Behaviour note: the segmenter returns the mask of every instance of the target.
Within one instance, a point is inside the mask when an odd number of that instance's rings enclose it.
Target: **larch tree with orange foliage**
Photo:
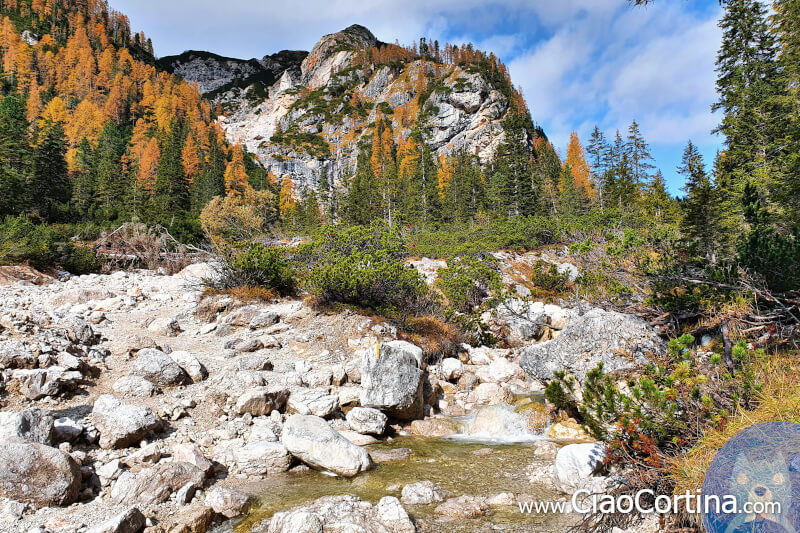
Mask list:
[[[576,131],[572,131],[570,135],[570,139],[568,143],[564,165],[570,169],[574,186],[583,200],[588,201],[594,198],[595,194],[594,185],[591,178],[591,170],[586,157],[586,153],[580,141]]]

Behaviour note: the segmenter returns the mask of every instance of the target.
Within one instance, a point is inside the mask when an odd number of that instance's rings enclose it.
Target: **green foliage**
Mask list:
[[[97,271],[102,267],[102,262],[93,251],[71,243],[69,235],[63,230],[56,226],[35,223],[27,216],[12,217],[8,215],[0,226],[0,264],[10,264],[27,263],[38,269],[60,267],[74,274],[83,274]]]
[[[295,271],[286,255],[285,249],[268,247],[261,243],[240,243],[226,255],[222,276],[218,284],[222,288],[226,289],[238,287],[260,287],[274,290],[277,294],[288,294],[294,291],[297,282]]]
[[[569,271],[560,272],[556,264],[541,260],[537,260],[532,267],[531,282],[535,287],[546,292],[558,294],[567,290],[570,279]]]
[[[736,376],[731,376],[722,364],[722,358],[717,353],[702,357],[693,347],[695,340],[693,336],[686,334],[670,340],[667,354],[648,363],[639,376],[625,380],[621,377],[604,373],[602,363],[587,373],[580,401],[576,400],[576,382],[570,377],[558,372],[547,388],[547,399],[560,408],[578,412],[587,431],[594,437],[609,443],[617,460],[626,461],[641,460],[658,461],[659,454],[677,450],[696,441],[705,428],[720,427],[739,406],[751,405],[761,387],[756,378],[754,364],[765,356],[763,351],[751,351],[743,341],[734,347],[734,360],[737,371]]]
[[[305,267],[304,287],[322,302],[346,304],[387,312],[414,314],[422,311],[430,304],[428,287],[415,268],[405,265],[401,259],[406,256],[407,248],[401,237],[395,231],[388,231],[379,225],[374,224],[368,227],[358,226],[346,229],[323,228],[320,237],[298,249],[296,260]]]
[[[442,292],[446,299],[448,307],[452,312],[467,314],[473,314],[491,295],[498,296],[503,287],[498,261],[491,255],[465,255],[453,257],[448,260],[447,267],[439,268],[436,285]]]
[[[766,286],[777,292],[784,292],[800,289],[800,230],[796,229],[792,235],[781,235],[771,227],[758,226],[741,239],[738,248],[740,265],[761,277]]]

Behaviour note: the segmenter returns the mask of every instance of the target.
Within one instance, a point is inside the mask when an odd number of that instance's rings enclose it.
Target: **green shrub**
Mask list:
[[[80,275],[97,272],[103,267],[103,261],[93,250],[78,246],[71,246],[71,252],[63,262],[62,267],[67,271],[73,274]]]
[[[399,235],[376,224],[368,227],[358,226],[342,230],[329,228],[324,231],[321,237],[299,249],[295,259],[306,268],[304,287],[324,303],[336,303],[353,305],[383,312],[399,312],[413,315],[421,312],[431,304],[428,287],[415,268],[404,264],[401,259],[407,255],[407,247]]]
[[[773,291],[784,292],[800,289],[800,235],[796,229],[793,235],[782,235],[777,233],[771,228],[757,227],[741,240],[738,248],[740,265],[761,277],[767,286]]]
[[[281,294],[287,294],[292,292],[296,285],[296,275],[283,249],[268,247],[261,243],[238,244],[227,256],[221,279],[218,283],[219,288],[228,289],[239,287],[258,287],[271,289]]]
[[[451,258],[448,262],[447,267],[439,268],[436,284],[446,298],[448,307],[451,311],[468,314],[473,312],[492,294],[498,295],[502,288],[502,282],[498,262],[492,255],[464,255]]]
[[[536,287],[544,291],[557,294],[567,290],[570,276],[568,271],[560,272],[556,264],[547,262],[542,260],[537,260],[532,267],[531,278],[531,283]]]

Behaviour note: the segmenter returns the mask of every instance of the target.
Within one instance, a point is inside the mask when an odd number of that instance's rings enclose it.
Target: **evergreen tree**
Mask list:
[[[730,0],[725,3],[723,16],[719,24],[723,32],[722,42],[716,61],[718,78],[716,85],[719,99],[711,109],[723,111],[723,118],[716,131],[724,135],[726,149],[720,162],[720,172],[730,175],[731,190],[727,193],[740,197],[745,181],[756,174],[761,181],[769,179],[775,149],[774,122],[777,118],[773,110],[774,97],[777,79],[776,44],[767,22],[765,6],[757,0]]]
[[[718,257],[717,243],[719,235],[719,218],[720,214],[718,194],[705,169],[701,154],[690,140],[683,154],[681,164],[678,168],[678,173],[685,177],[686,181],[683,189],[686,195],[681,204],[683,212],[682,228],[688,243],[698,253],[702,253],[712,264],[717,262]]]
[[[94,201],[96,185],[94,167],[94,156],[93,151],[87,139],[84,137],[79,145],[72,175],[72,206],[80,218],[85,218],[90,216]]]
[[[494,160],[494,171],[492,177],[491,189],[492,203],[504,216],[531,215],[539,211],[541,195],[540,184],[534,181],[535,176],[532,171],[532,160],[528,140],[528,133],[525,127],[525,117],[519,113],[511,112],[504,121],[505,138],[498,148]]]
[[[194,183],[192,189],[192,213],[199,214],[208,202],[216,196],[224,196],[225,192],[225,186],[224,175],[227,163],[221,144],[222,139],[218,139],[215,129],[210,129],[208,136],[208,152],[206,155],[206,160],[199,178]]]
[[[380,209],[381,201],[380,192],[375,186],[375,179],[371,164],[369,151],[364,146],[359,153],[356,172],[351,178],[344,207],[344,216],[349,223],[367,225],[380,215]]]
[[[94,216],[102,220],[113,220],[118,218],[123,214],[120,199],[124,198],[127,187],[127,179],[123,171],[122,159],[127,143],[120,128],[112,121],[108,121],[101,131],[96,148],[93,152],[94,158],[93,170],[95,177],[95,199],[92,203]]]
[[[24,195],[25,185],[29,178],[31,159],[31,148],[28,133],[28,124],[26,118],[26,109],[23,101],[14,94],[5,97],[0,103],[0,192],[0,215],[15,214],[24,212],[28,198]]]
[[[31,205],[41,217],[51,222],[57,219],[65,210],[71,195],[66,159],[66,141],[63,129],[59,123],[44,122],[37,131],[37,137],[33,159],[33,166],[29,191],[31,198]]]
[[[597,125],[595,125],[590,137],[589,143],[587,145],[586,151],[589,158],[589,162],[595,187],[598,192],[600,206],[603,207],[604,203],[603,198],[603,190],[605,183],[605,177],[609,170],[608,161],[608,153],[610,148],[603,132],[600,131]]]
[[[677,204],[667,190],[665,181],[660,170],[655,173],[647,187],[644,202],[644,206],[645,212],[649,218],[662,222],[671,223],[678,221],[676,210]]]
[[[579,213],[581,206],[580,192],[576,186],[572,169],[569,164],[565,164],[561,175],[559,197],[559,210],[561,214],[569,217],[573,217]]]
[[[651,163],[653,159],[648,145],[640,131],[638,123],[634,120],[629,127],[626,142],[626,152],[629,156],[633,181],[638,188],[643,189],[646,184],[649,180],[649,172],[656,167]]]
[[[185,137],[180,124],[177,120],[173,120],[169,129],[162,134],[161,147],[161,158],[156,177],[152,200],[153,210],[153,219],[169,227],[173,226],[176,220],[185,218],[190,206],[190,201],[185,172],[182,162],[182,152],[185,141]]]

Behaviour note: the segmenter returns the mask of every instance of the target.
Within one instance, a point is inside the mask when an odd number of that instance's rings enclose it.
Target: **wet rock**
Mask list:
[[[155,466],[134,474],[129,471],[123,473],[114,484],[110,494],[111,500],[117,504],[127,504],[147,505],[161,503],[167,500],[171,494],[190,482],[202,487],[205,476],[203,472],[195,466],[185,462],[163,462]]]
[[[20,412],[0,412],[0,442],[4,442],[14,440],[33,442],[41,444],[52,444],[54,435],[54,420],[52,415],[38,408],[33,408]]]
[[[586,373],[602,362],[606,372],[611,373],[631,368],[635,365],[645,361],[645,356],[650,353],[663,353],[667,345],[648,324],[639,317],[600,309],[593,309],[582,316],[572,319],[556,339],[526,347],[522,353],[520,364],[529,375],[541,381],[548,381],[554,379],[554,372],[563,370],[576,377],[581,384],[586,378]]]
[[[249,475],[264,475],[281,472],[288,470],[291,464],[291,457],[284,445],[278,442],[262,441],[249,442],[244,446],[233,451],[233,456],[240,472]]]
[[[434,511],[435,514],[454,519],[472,519],[479,518],[488,512],[488,505],[485,499],[466,495],[455,498],[451,498],[436,507]]]
[[[415,483],[409,484],[403,487],[400,500],[403,504],[410,505],[427,505],[432,503],[444,501],[445,493],[440,485],[429,481],[423,481]]]
[[[234,518],[242,515],[246,513],[250,506],[250,497],[245,493],[232,488],[220,487],[216,487],[207,492],[205,500],[205,504],[211,507],[217,513],[229,518]]]
[[[339,408],[338,396],[330,394],[324,389],[313,389],[309,390],[301,390],[292,392],[287,403],[287,410],[291,413],[295,413],[303,415],[312,415],[320,417],[325,417],[331,414]]]
[[[99,525],[89,528],[85,533],[140,533],[145,527],[146,518],[137,507],[133,507],[115,516]]]
[[[540,458],[547,459],[554,459],[558,452],[558,446],[554,443],[550,441],[544,440],[539,440],[534,442],[534,446],[533,455]]]
[[[139,376],[123,376],[113,384],[112,389],[117,393],[124,396],[143,397],[150,397],[161,393],[161,389],[150,381]]]
[[[60,506],[72,504],[78,498],[81,484],[81,474],[80,467],[71,456],[55,448],[36,443],[14,442],[0,442],[0,494],[4,497],[38,506]]]
[[[561,440],[581,442],[595,442],[593,438],[587,434],[579,423],[570,417],[569,419],[553,424],[548,431],[548,437],[555,440]]]
[[[388,419],[384,414],[376,409],[361,407],[355,407],[346,414],[346,419],[351,429],[359,433],[364,434],[381,435],[384,433]]]
[[[157,349],[148,348],[139,351],[135,357],[133,367],[134,371],[133,374],[146,379],[160,386],[165,386],[186,384],[191,381],[189,377],[183,369],[168,355]]]
[[[269,524],[268,533],[319,533],[338,530],[340,524],[347,524],[348,530],[357,531],[361,533],[411,533],[416,531],[414,524],[398,500],[390,496],[384,497],[374,506],[368,502],[361,501],[357,496],[344,495],[324,497],[308,504],[275,514]]]
[[[416,420],[411,423],[410,428],[410,432],[414,435],[429,437],[444,437],[456,434],[457,430],[453,422],[445,418],[429,418],[422,420]]]
[[[351,443],[337,432],[323,419],[315,416],[297,415],[291,415],[286,419],[282,431],[282,441],[287,450],[294,456],[303,462],[314,468],[330,471],[345,477],[351,477],[370,468],[372,464],[369,454],[363,449]]]
[[[100,434],[100,446],[105,449],[126,447],[136,443],[146,436],[149,432],[159,428],[161,422],[149,408],[124,404],[114,396],[108,395],[102,395],[95,402],[92,414],[93,421]]]
[[[205,366],[192,354],[186,351],[174,351],[169,354],[169,356],[178,366],[182,368],[194,383],[197,383],[202,381],[208,377],[208,372]]]
[[[238,399],[235,406],[236,412],[241,415],[246,414],[257,416],[269,415],[272,411],[280,411],[284,409],[289,395],[289,391],[281,388],[265,388],[261,387],[247,390]]]
[[[555,487],[563,492],[572,493],[581,488],[591,481],[591,477],[602,468],[606,452],[604,445],[597,443],[584,443],[582,444],[570,444],[560,449],[556,457],[554,468]]]
[[[409,448],[395,448],[390,450],[374,449],[369,452],[371,457],[376,464],[405,460],[413,455],[413,451]]]
[[[406,341],[391,341],[366,350],[361,354],[361,405],[382,410],[388,415],[401,420],[415,420],[423,417],[422,349]]]

